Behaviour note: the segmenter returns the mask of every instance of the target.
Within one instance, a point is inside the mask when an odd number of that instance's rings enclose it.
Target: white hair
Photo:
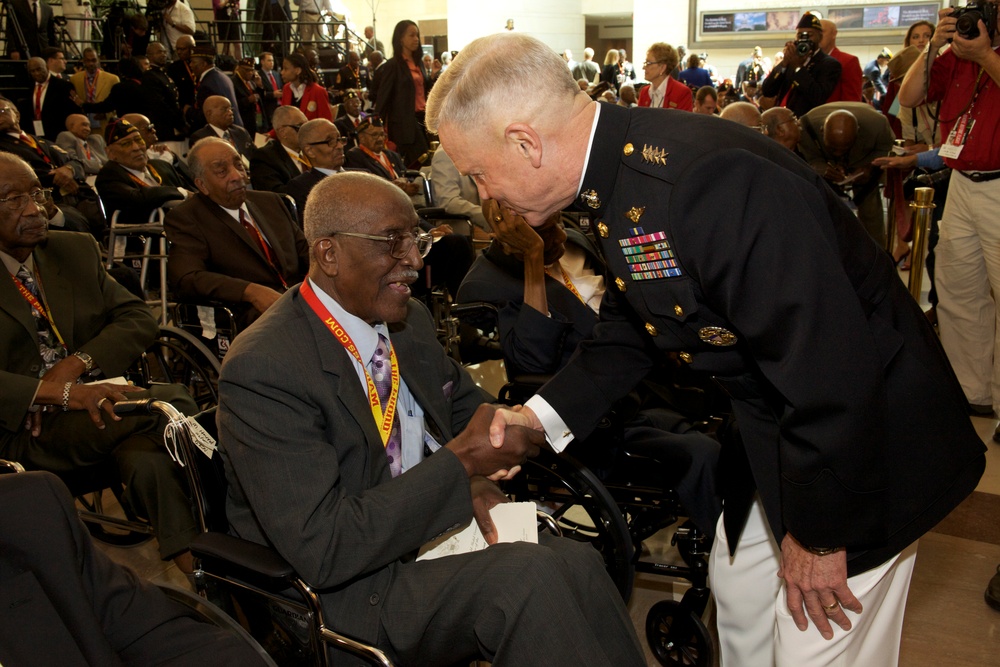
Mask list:
[[[443,124],[451,124],[463,132],[473,129],[500,132],[512,122],[561,122],[580,90],[560,56],[540,41],[523,33],[504,32],[477,39],[461,50],[433,87],[426,106],[426,125],[434,133]]]

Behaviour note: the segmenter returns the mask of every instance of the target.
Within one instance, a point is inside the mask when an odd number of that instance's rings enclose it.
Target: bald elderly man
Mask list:
[[[235,111],[230,100],[222,95],[212,95],[205,99],[202,109],[207,125],[192,133],[190,138],[192,145],[202,138],[209,137],[218,137],[231,144],[245,161],[246,166],[249,167],[249,160],[255,149],[252,137],[244,128],[235,124]]]
[[[70,155],[83,164],[84,170],[88,176],[96,175],[108,160],[104,139],[98,134],[93,134],[88,116],[81,114],[72,114],[66,118],[66,130],[58,134],[56,144]]]
[[[720,118],[735,122],[751,129],[759,129],[761,122],[761,113],[758,107],[748,102],[734,102],[727,105],[720,113]]]
[[[876,243],[884,247],[886,237],[885,220],[880,193],[881,169],[871,163],[875,158],[887,155],[893,146],[895,137],[886,117],[868,105],[860,102],[838,102],[819,106],[802,117],[802,134],[799,144],[799,152],[815,171],[821,175],[834,189],[851,202],[866,230]]]

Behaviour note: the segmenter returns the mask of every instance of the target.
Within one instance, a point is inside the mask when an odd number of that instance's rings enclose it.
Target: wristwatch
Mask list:
[[[823,556],[828,555],[841,550],[841,547],[819,547],[805,546],[803,545],[806,550],[812,554],[819,556]]]
[[[91,356],[85,352],[77,351],[72,354],[82,361],[85,365],[85,374],[89,374],[93,370],[94,364],[93,360]]]

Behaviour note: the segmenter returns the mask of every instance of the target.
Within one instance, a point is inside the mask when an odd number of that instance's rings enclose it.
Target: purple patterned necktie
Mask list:
[[[383,410],[388,402],[391,391],[391,366],[389,342],[385,336],[379,333],[379,341],[371,361],[371,372]],[[393,417],[391,432],[385,447],[392,477],[397,477],[401,472],[401,450],[400,423],[397,409]]]

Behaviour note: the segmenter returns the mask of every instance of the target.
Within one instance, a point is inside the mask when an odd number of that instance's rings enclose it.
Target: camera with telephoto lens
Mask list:
[[[977,3],[970,3],[965,6],[954,9],[949,16],[956,17],[956,33],[967,40],[978,38],[980,34],[978,26],[979,20],[983,21],[991,40],[995,37],[997,29],[998,5],[988,2],[981,2]]]
[[[794,44],[797,52],[800,57],[804,57],[815,51],[816,45],[812,40],[810,33],[806,31],[802,31],[797,34]]]

